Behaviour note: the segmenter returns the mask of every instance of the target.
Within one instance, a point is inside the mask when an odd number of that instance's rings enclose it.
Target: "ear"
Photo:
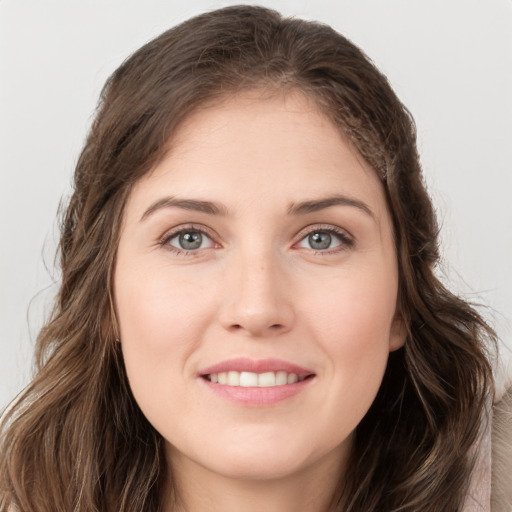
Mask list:
[[[402,347],[405,343],[407,335],[407,330],[406,325],[401,315],[397,312],[393,320],[390,331],[389,346],[389,351],[392,352]]]

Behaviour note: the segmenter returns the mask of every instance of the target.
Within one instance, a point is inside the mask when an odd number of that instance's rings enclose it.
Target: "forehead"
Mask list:
[[[266,95],[259,91],[249,91],[200,108],[187,117],[171,137],[167,154],[150,173],[141,179],[132,192],[131,204],[140,197],[168,193],[218,201],[242,207],[249,204],[260,209],[276,203],[284,208],[298,200],[315,199],[334,194],[348,194],[371,204],[377,216],[386,216],[387,209],[382,185],[375,172],[341,133],[340,129],[320,111],[314,101],[300,93]]]

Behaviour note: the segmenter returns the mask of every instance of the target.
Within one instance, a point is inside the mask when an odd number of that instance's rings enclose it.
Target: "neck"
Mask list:
[[[269,479],[239,479],[218,474],[183,457],[173,457],[170,466],[173,480],[172,488],[177,490],[167,495],[174,495],[173,499],[168,498],[163,509],[167,512],[260,512],[264,510],[268,512],[334,512],[333,499],[342,480],[345,456],[341,465],[338,452],[335,457],[329,455],[324,459],[285,477]]]

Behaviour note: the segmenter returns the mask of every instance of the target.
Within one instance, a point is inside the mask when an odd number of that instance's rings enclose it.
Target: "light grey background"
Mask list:
[[[442,248],[445,256],[441,271],[452,288],[489,308],[482,312],[496,327],[504,343],[512,346],[512,0],[271,0],[256,2],[289,14],[329,23],[361,46],[384,72],[417,121],[420,147],[426,180],[438,210],[442,228]],[[34,339],[57,289],[58,273],[53,264],[58,231],[55,219],[60,198],[68,194],[71,174],[93,114],[98,94],[106,78],[127,56],[145,42],[179,22],[202,11],[241,2],[154,0],[0,0],[0,410],[29,380]]]

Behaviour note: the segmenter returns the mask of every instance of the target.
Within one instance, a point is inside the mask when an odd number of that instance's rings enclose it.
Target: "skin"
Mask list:
[[[166,441],[166,454],[180,502],[187,511],[327,511],[338,481],[342,482],[354,429],[370,407],[381,383],[389,352],[402,346],[404,339],[400,318],[396,313],[398,274],[391,220],[379,178],[313,103],[299,93],[268,97],[255,90],[195,111],[180,127],[171,140],[169,152],[156,168],[136,184],[126,206],[115,271],[114,289],[124,357],[131,389],[143,413]],[[314,376],[299,394],[272,405],[246,406],[213,394],[199,374],[204,368],[235,357],[255,359],[280,358],[313,371]],[[167,196],[206,201],[220,205],[221,215],[174,206],[149,209]],[[288,213],[289,208],[304,201],[319,200],[336,195],[347,197],[364,205],[338,204],[307,213]],[[204,231],[202,247],[189,252],[179,252],[179,231]],[[327,249],[312,248],[309,233],[337,229]]]

